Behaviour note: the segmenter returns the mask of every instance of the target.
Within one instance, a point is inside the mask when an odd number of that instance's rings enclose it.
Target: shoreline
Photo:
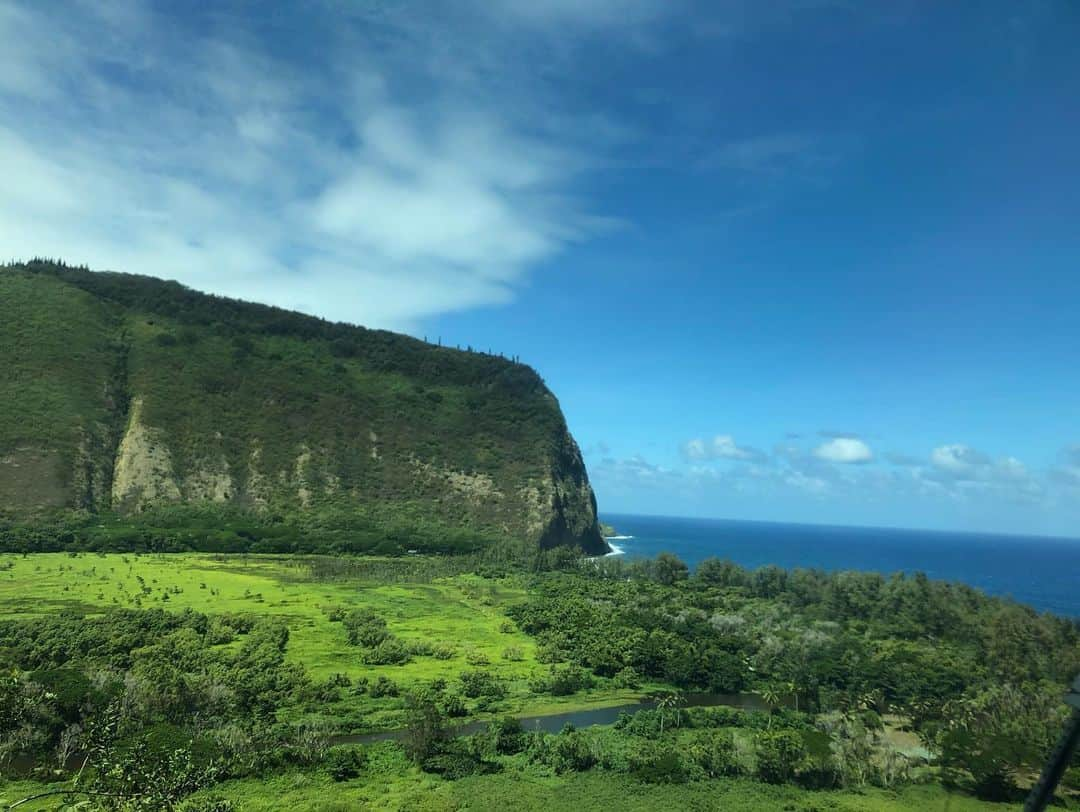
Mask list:
[[[612,535],[604,538],[610,548],[610,552],[601,557],[624,555],[626,551],[624,547],[612,542],[634,539],[633,535]]]

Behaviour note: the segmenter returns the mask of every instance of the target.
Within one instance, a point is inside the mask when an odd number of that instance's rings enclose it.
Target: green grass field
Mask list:
[[[276,812],[284,809],[317,812],[348,812],[365,809],[422,812],[533,810],[537,812],[580,812],[603,809],[648,812],[671,810],[733,810],[753,812],[1004,812],[1021,808],[1019,804],[994,804],[947,790],[937,784],[909,786],[893,791],[870,788],[832,791],[811,791],[790,785],[767,785],[751,779],[723,779],[679,785],[650,785],[622,775],[597,770],[560,776],[546,776],[512,768],[500,773],[448,782],[414,768],[395,747],[371,747],[369,766],[364,775],[348,782],[335,782],[323,773],[293,771],[267,778],[229,781],[198,794],[193,798],[227,798],[245,812]],[[0,806],[51,788],[30,782],[3,783],[0,778]],[[18,807],[33,812],[58,809],[55,797]]]
[[[372,680],[384,674],[404,689],[442,677],[451,682],[463,671],[482,661],[508,683],[509,695],[501,711],[532,715],[631,702],[640,698],[641,692],[602,687],[567,697],[538,696],[527,689],[528,676],[548,667],[536,662],[534,641],[509,624],[503,608],[524,597],[524,592],[506,583],[462,575],[427,583],[379,584],[360,580],[314,581],[308,560],[298,557],[246,556],[217,557],[198,554],[146,555],[59,554],[0,555],[0,566],[10,562],[11,568],[0,572],[0,619],[41,615],[66,610],[91,615],[109,607],[177,610],[191,609],[208,614],[249,613],[282,617],[290,629],[287,658],[304,666],[313,680],[323,680],[336,673]],[[373,666],[362,663],[359,649],[348,644],[342,624],[329,621],[325,610],[334,607],[373,609],[386,619],[390,631],[404,640],[424,640],[454,648],[451,658],[416,657],[404,665]],[[354,716],[345,733],[396,725],[396,717],[379,712],[384,706],[395,707],[399,702],[358,697],[355,706],[367,716]],[[517,649],[521,660],[503,658],[506,649]]]
[[[282,809],[311,810],[315,812],[344,812],[359,809],[408,810],[416,812],[449,812],[453,810],[534,810],[538,812],[582,812],[586,810],[621,810],[647,812],[695,810],[725,810],[753,812],[826,812],[967,812],[1020,809],[1019,805],[989,803],[945,790],[938,785],[913,786],[894,792],[875,789],[831,791],[810,791],[791,786],[773,786],[747,779],[729,779],[678,785],[648,785],[624,776],[597,771],[561,776],[540,777],[523,772],[507,772],[446,782],[416,772],[342,783],[308,773],[285,774],[265,782],[246,781],[223,784],[206,795],[225,797],[242,805],[244,812],[269,812]]]

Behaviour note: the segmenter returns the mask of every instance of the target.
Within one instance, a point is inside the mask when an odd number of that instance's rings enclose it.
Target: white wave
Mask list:
[[[627,540],[635,538],[631,535],[616,535],[612,536],[608,536],[604,538],[609,541],[614,540]]]
[[[608,539],[609,543],[609,546],[611,550],[606,556],[614,556],[621,555],[625,554],[625,550],[621,547],[615,544],[610,543],[611,539]],[[621,537],[613,537],[616,538],[623,538]]]

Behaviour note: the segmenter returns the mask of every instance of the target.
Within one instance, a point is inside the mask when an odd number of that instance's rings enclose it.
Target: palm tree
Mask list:
[[[781,693],[780,687],[770,682],[760,689],[758,693],[762,699],[769,707],[769,716],[766,728],[771,730],[772,716],[772,712],[777,704],[779,704]]]
[[[666,716],[666,712],[671,711],[676,711],[676,726],[681,722],[681,714],[678,713],[678,706],[684,701],[682,696],[678,691],[668,693],[659,699],[657,706],[660,716],[660,734],[663,734]]]

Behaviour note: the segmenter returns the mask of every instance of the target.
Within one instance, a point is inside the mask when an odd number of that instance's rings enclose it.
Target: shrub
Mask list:
[[[709,730],[697,734],[688,748],[688,754],[695,764],[710,778],[737,775],[742,771],[732,734],[726,730],[719,731]]]
[[[482,696],[496,698],[503,698],[506,694],[505,687],[495,674],[482,668],[469,671],[462,672],[459,678],[462,686],[462,693],[467,697],[475,699]]]
[[[311,698],[316,702],[321,703],[332,703],[341,700],[341,693],[340,688],[331,681],[314,685],[309,688]]]
[[[438,644],[432,647],[431,655],[436,659],[441,660],[447,660],[451,658],[455,655],[455,650],[452,646],[444,644]]]
[[[235,633],[234,629],[220,618],[215,617],[211,619],[208,624],[205,637],[205,641],[208,646],[228,644],[235,639]]]
[[[410,654],[414,656],[431,656],[434,652],[434,646],[429,642],[422,640],[412,640],[405,644]]]
[[[799,733],[789,730],[763,731],[756,736],[755,745],[758,778],[768,783],[783,783],[791,780],[802,765],[806,755],[804,741]]]
[[[400,694],[397,684],[392,680],[384,676],[379,676],[373,684],[371,684],[368,690],[369,695],[374,698],[389,697],[396,697]]]
[[[627,756],[630,773],[637,779],[647,783],[662,784],[686,783],[689,779],[689,773],[678,752],[672,749],[650,742],[642,744]]]
[[[511,717],[504,717],[490,723],[487,730],[478,736],[485,751],[495,755],[513,755],[521,752],[528,746],[529,736],[518,719]]]
[[[483,653],[473,649],[466,652],[465,659],[468,664],[476,666],[488,665],[490,662],[489,658]]]
[[[747,714],[734,708],[726,706],[716,706],[714,707],[694,707],[685,709],[684,712],[689,726],[699,728],[733,728],[745,726]]]
[[[530,760],[544,764],[558,774],[575,771],[577,772],[586,771],[596,765],[598,760],[588,742],[580,732],[570,729],[556,735],[540,735],[533,737],[533,743],[530,749]]]
[[[423,771],[438,774],[445,780],[455,780],[479,774],[486,774],[498,771],[501,767],[496,763],[489,762],[477,757],[458,742],[453,742],[440,752],[424,760],[421,766]]]
[[[326,684],[334,687],[347,688],[351,685],[351,681],[348,675],[344,673],[338,672],[329,677]]]
[[[440,703],[443,712],[449,717],[457,718],[467,715],[467,708],[465,702],[462,697],[456,694],[447,694],[442,698]]]
[[[377,646],[390,636],[386,628],[386,621],[374,612],[364,609],[356,609],[345,615],[342,621],[346,629],[349,643],[369,648]]]
[[[328,752],[323,763],[328,774],[336,781],[345,781],[358,777],[366,763],[366,755],[362,750],[352,747],[335,747]]]
[[[476,699],[475,706],[476,713],[486,713],[500,710],[501,706],[500,701],[502,697],[496,696],[482,696]]]
[[[377,645],[366,650],[361,658],[366,665],[403,665],[411,660],[410,648],[398,638],[389,636]]]
[[[533,691],[540,693],[549,693],[556,696],[566,696],[581,690],[592,687],[595,681],[591,673],[582,667],[574,665],[553,666],[547,675],[534,678],[530,682],[530,686]]]

